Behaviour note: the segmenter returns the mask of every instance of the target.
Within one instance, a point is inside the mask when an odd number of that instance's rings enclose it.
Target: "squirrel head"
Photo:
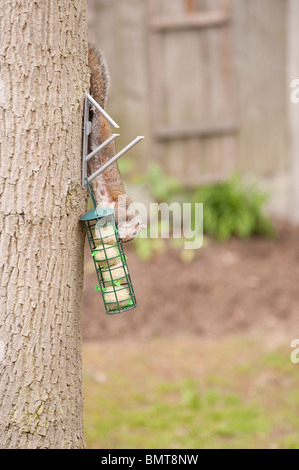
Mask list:
[[[134,207],[132,203],[128,207],[118,206],[117,211],[117,218],[119,235],[122,241],[123,242],[127,242],[137,237],[142,229],[146,228],[146,226],[137,210]]]

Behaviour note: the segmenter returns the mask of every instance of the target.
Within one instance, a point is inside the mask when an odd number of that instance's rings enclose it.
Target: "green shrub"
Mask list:
[[[192,204],[192,215],[191,226],[194,230],[195,203],[203,203],[203,227],[204,233],[218,240],[226,240],[233,236],[245,239],[255,235],[270,237],[274,236],[274,229],[271,221],[264,211],[269,194],[259,189],[256,183],[247,183],[240,175],[235,174],[226,182],[189,188],[185,188],[173,177],[165,174],[157,163],[151,163],[148,168],[147,174],[134,178],[134,184],[144,184],[155,202],[165,202],[169,204],[175,202]],[[147,239],[137,239],[135,243],[136,250],[142,259],[149,260],[154,253],[163,251],[166,242]]]
[[[235,175],[225,183],[203,186],[196,189],[192,198],[192,202],[202,202],[204,205],[204,233],[220,240],[226,240],[232,236],[236,236],[242,238],[248,238],[253,235],[261,235],[270,237],[274,235],[274,229],[270,219],[264,214],[264,207],[269,195],[259,189],[256,184],[247,184],[239,175]]]
[[[138,185],[142,184],[146,186],[151,195],[156,202],[170,202],[171,199],[177,200],[178,195],[182,193],[183,188],[179,182],[173,177],[164,173],[159,164],[155,163],[148,164],[147,174],[134,178],[133,182]]]

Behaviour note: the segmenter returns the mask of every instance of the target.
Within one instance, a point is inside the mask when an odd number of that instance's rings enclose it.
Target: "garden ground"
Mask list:
[[[277,331],[282,331],[292,336],[299,327],[298,301],[299,297],[299,230],[285,225],[279,229],[277,238],[273,240],[256,238],[245,241],[233,239],[223,243],[207,241],[191,262],[182,261],[188,252],[177,249],[162,250],[148,262],[141,261],[129,243],[124,246],[138,304],[137,308],[122,315],[105,316],[101,295],[95,288],[97,281],[90,253],[86,252],[86,259],[83,320],[84,324],[84,340],[103,341],[114,339],[126,339],[135,340],[184,333],[196,334],[200,338],[222,339],[225,335],[244,334],[262,330],[269,336]]]
[[[298,366],[290,362],[290,341],[299,337],[298,299],[299,259],[298,230],[285,225],[280,228],[276,240],[255,239],[244,241],[233,239],[225,243],[207,242],[189,263],[179,249],[162,250],[148,263],[140,261],[130,245],[124,246],[138,302],[138,308],[120,316],[105,316],[100,293],[95,291],[96,281],[90,261],[90,253],[86,252],[86,276],[84,299],[84,359],[85,427],[88,446],[107,448],[299,448],[299,383]]]

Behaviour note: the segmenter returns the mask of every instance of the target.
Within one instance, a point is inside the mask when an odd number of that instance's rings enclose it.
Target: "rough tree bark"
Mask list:
[[[0,7],[0,215],[0,448],[81,448],[85,446],[82,419],[81,356],[81,295],[83,283],[83,252],[84,236],[79,218],[86,210],[86,199],[81,187],[81,144],[83,97],[88,88],[86,0],[2,0]]]

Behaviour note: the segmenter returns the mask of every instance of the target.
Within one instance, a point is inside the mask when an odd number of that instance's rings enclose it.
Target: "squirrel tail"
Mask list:
[[[93,44],[89,43],[88,52],[88,62],[91,73],[90,84],[90,92],[94,99],[99,103],[102,108],[105,108],[108,95],[110,87],[110,78],[107,66],[106,61],[102,52],[96,48]]]

